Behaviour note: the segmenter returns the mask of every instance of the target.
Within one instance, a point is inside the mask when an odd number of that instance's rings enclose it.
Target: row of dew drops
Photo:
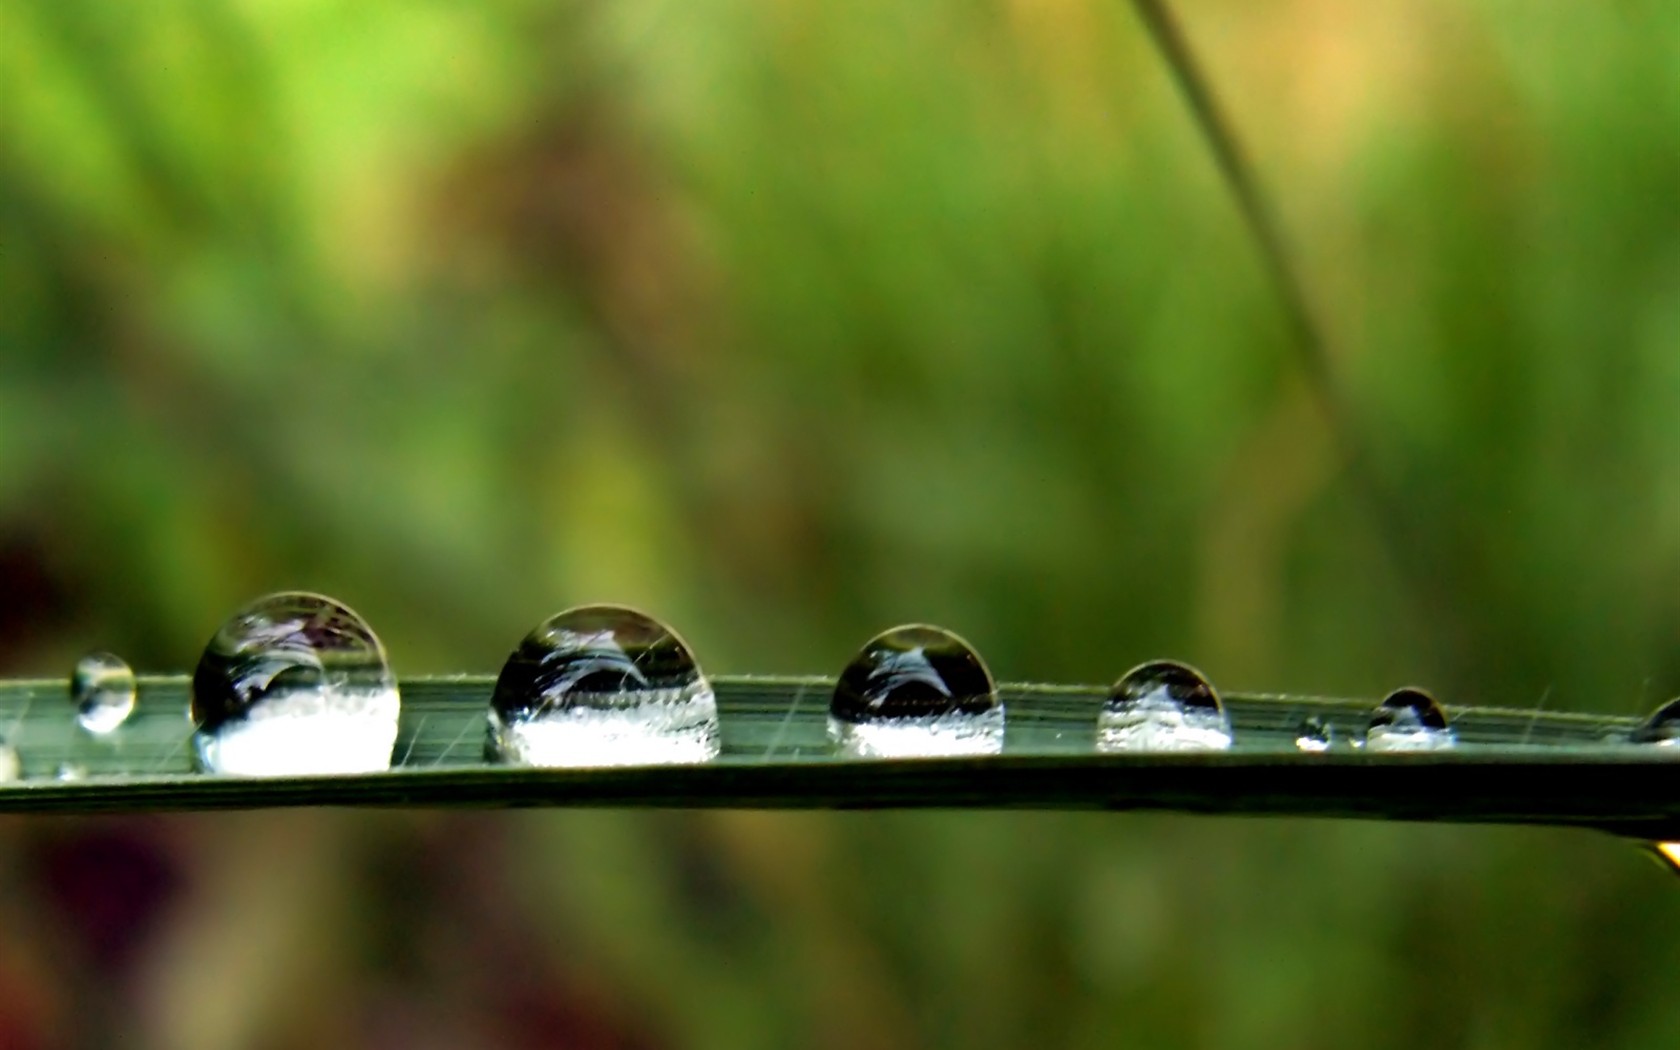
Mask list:
[[[260,599],[232,616],[208,643],[190,685],[194,755],[203,772],[238,775],[336,775],[389,770],[397,737],[401,697],[382,644],[364,620],[338,600],[306,592],[283,592]],[[489,701],[486,762],[539,767],[591,767],[706,762],[721,752],[716,695],[688,647],[672,629],[635,609],[589,604],[558,613],[528,634],[504,664]],[[864,759],[998,754],[1004,745],[1005,711],[990,673],[975,650],[952,632],[929,625],[909,625],[891,629],[868,641],[838,677],[828,713],[828,737],[839,755]],[[1224,750],[1232,745],[1232,728],[1219,694],[1202,674],[1181,662],[1153,661],[1132,669],[1114,685],[1094,718],[1094,747],[1100,753]],[[1375,708],[1363,739],[1348,742],[1372,751],[1440,750],[1457,743],[1442,707],[1428,693],[1408,687],[1393,692]],[[116,734],[136,707],[136,678],[124,660],[98,652],[79,660],[69,685],[78,723],[90,735]],[[1303,752],[1328,752],[1336,742],[1328,722],[1307,716],[1298,727],[1294,745]],[[1661,710],[1634,739],[1653,744],[1680,740],[1680,705]],[[17,755],[0,752],[0,776],[17,776]]]

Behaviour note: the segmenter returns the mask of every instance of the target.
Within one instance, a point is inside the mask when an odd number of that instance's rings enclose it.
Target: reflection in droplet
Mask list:
[[[1412,687],[1404,687],[1389,694],[1375,710],[1366,734],[1366,745],[1369,750],[1389,752],[1439,750],[1451,747],[1457,742],[1443,709],[1433,696],[1424,690]]]
[[[841,673],[830,706],[828,734],[840,753],[855,757],[886,758],[941,757],[998,754],[1004,743],[1005,714],[990,674],[977,652],[957,635],[938,627],[917,624],[893,628],[871,639]]]
[[[1308,716],[1303,718],[1297,729],[1295,745],[1298,750],[1305,752],[1324,752],[1330,750],[1335,741],[1334,727],[1330,722],[1318,716]]]
[[[399,723],[400,701],[396,683],[379,640],[361,617],[334,599],[304,592],[284,592],[260,599],[230,618],[208,643],[193,676],[191,715],[198,728],[193,740],[201,769],[214,773],[268,776],[349,774],[388,770]]]
[[[127,720],[134,710],[137,690],[134,672],[124,660],[110,653],[96,652],[82,657],[75,666],[70,681],[70,695],[76,709],[78,724],[87,732],[102,736],[113,732]]]
[[[1097,751],[1102,752],[1189,751],[1228,749],[1232,743],[1231,729],[1218,693],[1204,675],[1190,666],[1173,661],[1150,661],[1131,670],[1115,684],[1098,718]]]
[[[1668,747],[1680,746],[1680,698],[1659,706],[1633,734],[1633,742]]]
[[[1654,856],[1671,872],[1680,874],[1680,842],[1654,842],[1650,844]]]
[[[573,767],[699,763],[715,758],[721,746],[715,694],[685,643],[666,625],[636,610],[614,605],[590,605],[564,611],[536,627],[504,663],[492,697],[486,753],[489,760],[530,766]]]

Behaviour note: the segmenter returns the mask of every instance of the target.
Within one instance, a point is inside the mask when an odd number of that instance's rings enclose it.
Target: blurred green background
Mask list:
[[[0,674],[60,674],[86,648],[113,648],[143,670],[187,670],[223,616],[263,591],[303,587],[345,599],[380,630],[400,674],[491,669],[546,614],[591,599],[639,604],[682,630],[710,672],[835,672],[869,634],[906,619],[943,623],[973,640],[1004,680],[1107,681],[1149,656],[1187,658],[1225,687],[1373,695],[1416,681],[1455,701],[1640,713],[1680,690],[1680,24],[1669,4],[1406,0],[1183,3],[1188,29],[1260,164],[1336,349],[1334,366],[1371,455],[1353,466],[1312,391],[1252,242],[1136,19],[1120,0],[618,0],[3,1],[0,25]],[[0,840],[0,1046],[253,1047],[1672,1047],[1680,1044],[1680,885],[1615,841],[1562,832],[1059,814],[382,813],[306,811],[116,820],[4,819]]]

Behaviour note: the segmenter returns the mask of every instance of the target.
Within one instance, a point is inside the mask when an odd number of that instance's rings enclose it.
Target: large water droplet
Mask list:
[[[1297,749],[1304,752],[1321,753],[1331,749],[1335,741],[1335,732],[1332,724],[1319,716],[1308,716],[1303,718],[1297,729],[1295,744]]]
[[[1145,663],[1126,673],[1114,686],[1097,720],[1097,751],[1102,752],[1188,751],[1228,749],[1232,743],[1231,730],[1219,696],[1207,678],[1191,666],[1164,660]]]
[[[999,754],[1004,742],[1005,714],[988,669],[973,648],[950,631],[927,625],[906,625],[889,630],[871,639],[841,673],[831,702],[828,732],[840,752],[855,757],[900,758]]]
[[[194,741],[200,765],[206,772],[243,775],[318,775],[363,773],[389,769],[401,709],[397,685],[379,640],[362,618],[338,601],[316,594],[284,591],[258,600],[229,619],[208,644],[193,676],[191,714],[197,726]]]
[[[491,702],[487,756],[494,761],[533,766],[577,767],[695,763],[711,760],[721,748],[715,695],[684,642],[667,626],[637,610],[613,605],[590,605],[564,611],[534,628],[503,665]]]
[[[1680,698],[1658,707],[1634,733],[1633,742],[1669,747],[1680,745]]]
[[[102,736],[113,732],[127,720],[134,710],[136,699],[136,681],[134,673],[127,663],[113,654],[100,652],[85,655],[75,664],[70,683],[70,695],[76,709],[78,723],[87,732]]]
[[[21,760],[16,748],[8,742],[0,741],[0,782],[15,781],[21,777]]]
[[[1382,701],[1373,714],[1366,736],[1366,746],[1369,750],[1386,752],[1439,750],[1452,747],[1457,740],[1448,723],[1445,711],[1431,694],[1419,688],[1405,687],[1393,692]]]

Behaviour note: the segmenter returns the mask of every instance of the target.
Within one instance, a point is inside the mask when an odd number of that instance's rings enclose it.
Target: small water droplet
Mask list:
[[[59,765],[55,773],[55,779],[60,782],[74,782],[86,779],[88,773],[85,767],[74,763],[66,762]]]
[[[120,657],[104,652],[95,652],[82,657],[75,666],[70,680],[70,696],[76,708],[78,724],[89,733],[100,736],[112,733],[128,719],[136,706],[136,680],[133,670]]]
[[[323,595],[285,591],[259,599],[230,618],[209,642],[193,676],[191,715],[198,728],[193,739],[201,768],[212,773],[267,776],[353,774],[389,769],[401,708],[397,685],[380,642],[365,621],[345,605]]]
[[[1319,716],[1308,716],[1303,719],[1298,727],[1295,742],[1296,748],[1301,751],[1318,753],[1330,750],[1335,742],[1335,732],[1332,724]]]
[[[1192,751],[1228,749],[1232,743],[1231,729],[1217,692],[1205,676],[1189,665],[1167,660],[1147,662],[1124,674],[1115,684],[1098,718],[1097,751],[1102,752]]]
[[[1003,749],[1005,714],[990,673],[976,651],[958,636],[941,628],[920,624],[895,627],[871,639],[841,673],[830,706],[828,735],[841,753],[855,757],[884,758],[937,757],[997,754]]]
[[[1404,687],[1389,694],[1374,711],[1366,735],[1366,744],[1370,750],[1387,752],[1440,750],[1454,746],[1456,738],[1450,727],[1444,710],[1435,698],[1423,689]]]
[[[1632,739],[1636,743],[1667,747],[1680,746],[1680,698],[1658,707],[1634,733]]]
[[[510,656],[500,672],[491,702],[487,756],[492,761],[544,767],[587,767],[708,762],[720,752],[719,723],[714,692],[685,643],[666,625],[634,609],[613,605],[589,605],[564,611],[536,627]]]

